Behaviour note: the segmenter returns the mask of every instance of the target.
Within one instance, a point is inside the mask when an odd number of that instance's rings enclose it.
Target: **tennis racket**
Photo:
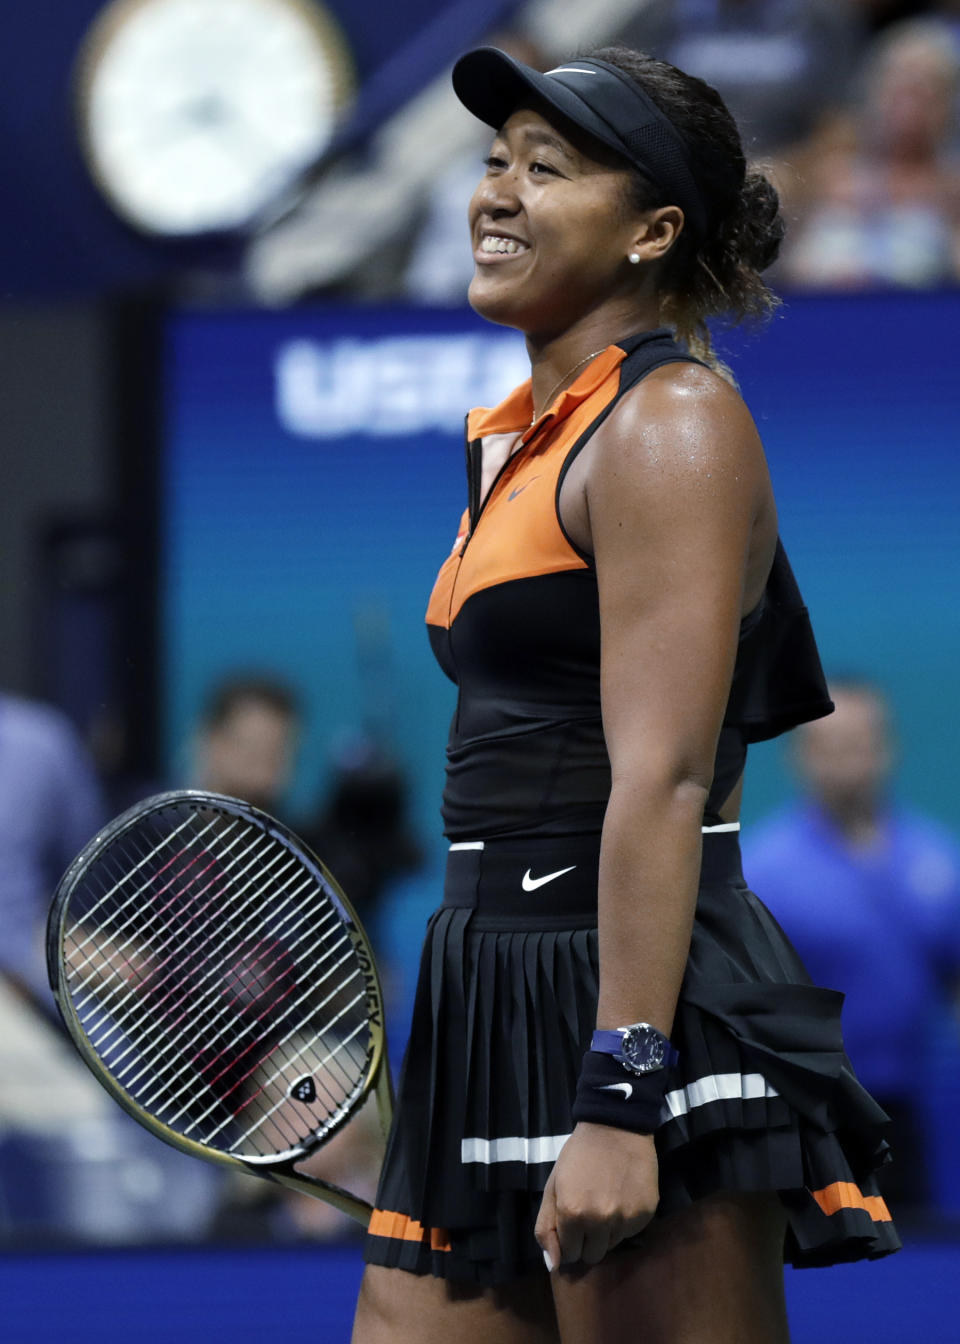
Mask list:
[[[47,925],[47,962],[51,986],[69,1035],[97,1079],[130,1114],[158,1137],[190,1154],[257,1175],[327,1201],[365,1225],[371,1206],[344,1190],[293,1168],[340,1129],[373,1092],[385,1133],[390,1127],[392,1103],[381,990],[371,947],[351,906],[328,871],[286,827],[242,800],[200,791],[174,791],[141,801],[98,833],[75,859],[57,888]]]

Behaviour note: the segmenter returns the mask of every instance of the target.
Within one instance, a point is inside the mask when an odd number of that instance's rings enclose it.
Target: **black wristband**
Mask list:
[[[641,1075],[633,1074],[608,1053],[588,1051],[584,1056],[572,1113],[573,1120],[601,1124],[640,1133],[651,1134],[657,1129],[670,1072],[665,1068]]]

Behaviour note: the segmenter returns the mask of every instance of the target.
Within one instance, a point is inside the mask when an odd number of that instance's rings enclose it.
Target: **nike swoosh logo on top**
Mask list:
[[[529,869],[529,867],[522,879],[522,887],[524,891],[530,892],[568,872],[573,871],[576,865],[571,866],[543,876],[538,878],[533,878]]]
[[[523,484],[513,489],[508,495],[508,502],[513,500],[516,497],[531,484],[534,480],[539,479],[539,476],[533,476]]]
[[[598,71],[574,67],[558,67],[544,73],[550,75],[560,73],[574,73],[592,75],[596,75]]]
[[[597,1090],[615,1090],[622,1091],[626,1100],[631,1098],[633,1090],[632,1084],[626,1082],[599,1086]]]

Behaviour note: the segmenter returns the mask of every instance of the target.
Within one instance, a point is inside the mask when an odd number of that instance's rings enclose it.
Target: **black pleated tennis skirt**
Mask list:
[[[454,845],[449,856],[443,903],[428,926],[397,1108],[365,1249],[367,1262],[479,1284],[499,1283],[532,1271],[546,1271],[533,1231],[544,1184],[572,1125],[571,1110],[580,1066],[595,1024],[598,978],[596,907],[599,836]],[[813,986],[784,932],[743,881],[736,833],[704,834],[702,875],[690,954],[671,1038],[681,1057],[670,1079],[657,1132],[661,1217],[718,1191],[777,1191],[789,1215],[784,1257],[795,1266],[825,1265],[887,1254],[901,1245],[872,1173],[887,1159],[886,1116],[856,1080],[843,1048],[840,1024],[841,994]]]

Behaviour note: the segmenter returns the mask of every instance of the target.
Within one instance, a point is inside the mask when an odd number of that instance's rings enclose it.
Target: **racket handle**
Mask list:
[[[330,1204],[365,1227],[368,1226],[373,1209],[371,1204],[333,1184],[305,1174],[292,1172],[271,1171],[261,1166],[250,1173],[266,1178],[298,1193],[321,1199]]]

